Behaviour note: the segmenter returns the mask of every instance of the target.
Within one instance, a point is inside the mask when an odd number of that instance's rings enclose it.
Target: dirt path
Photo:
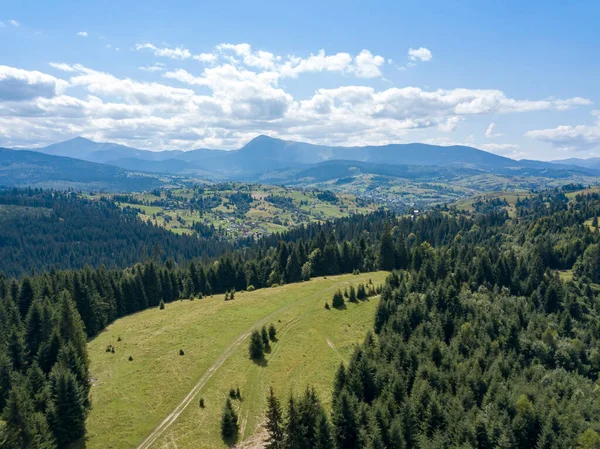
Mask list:
[[[194,400],[198,393],[206,384],[217,370],[231,357],[245,339],[251,334],[252,330],[265,324],[275,316],[288,309],[308,301],[316,296],[321,295],[326,291],[339,287],[336,285],[325,288],[325,289],[294,303],[285,306],[275,311],[258,321],[249,329],[243,333],[232,343],[223,352],[207,370],[192,389],[170,414],[147,436],[142,443],[137,446],[137,449],[149,449],[178,418],[189,405]]]

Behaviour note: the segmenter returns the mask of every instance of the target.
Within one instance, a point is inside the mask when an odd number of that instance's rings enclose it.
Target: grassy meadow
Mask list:
[[[372,325],[377,298],[354,304],[348,303],[345,310],[326,310],[324,306],[336,290],[372,280],[374,284],[382,284],[387,273],[378,272],[358,275],[345,275],[314,279],[308,282],[236,294],[235,300],[225,302],[222,295],[191,301],[187,300],[168,304],[164,310],[152,309],[120,319],[89,343],[91,366],[93,407],[88,420],[87,449],[106,448],[226,448],[220,437],[219,429],[221,412],[230,388],[241,388],[242,401],[233,401],[240,417],[240,442],[260,433],[268,389],[271,385],[283,400],[292,392],[301,393],[308,384],[314,386],[327,407],[331,404],[332,379],[340,362],[348,360],[356,344],[361,342]],[[263,364],[256,364],[248,358],[248,335],[251,330],[271,323],[277,328],[278,338]],[[143,444],[145,440],[174,409],[178,415]],[[114,345],[115,353],[105,351],[108,345]],[[205,399],[205,409],[199,407],[199,398]],[[189,400],[182,406],[182,401],[187,395]]]

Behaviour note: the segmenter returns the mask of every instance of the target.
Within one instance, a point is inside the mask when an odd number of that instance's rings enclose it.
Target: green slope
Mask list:
[[[336,290],[351,284],[366,283],[370,278],[374,284],[383,283],[386,272],[356,275],[346,275],[315,279],[308,282],[252,292],[237,293],[234,301],[225,302],[222,295],[195,301],[185,301],[168,304],[165,310],[148,310],[119,320],[90,343],[93,409],[89,418],[87,449],[102,448],[214,448],[225,447],[219,436],[219,419],[229,388],[240,387],[244,401],[234,403],[239,411],[243,440],[259,433],[267,389],[272,385],[280,395],[302,391],[307,384],[313,385],[328,406],[333,377],[339,363],[349,357],[355,344],[360,343],[372,325],[377,299],[349,305],[346,310],[325,310],[324,305]],[[258,366],[248,359],[246,337],[252,329],[272,322],[278,329],[279,339],[267,357],[267,366]],[[200,397],[205,398],[206,408],[201,410],[197,404]],[[110,343],[117,349],[114,354],[104,351]],[[179,355],[180,348],[186,352],[184,356]]]

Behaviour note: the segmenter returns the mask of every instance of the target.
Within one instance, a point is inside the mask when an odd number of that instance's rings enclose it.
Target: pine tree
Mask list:
[[[270,388],[269,394],[267,398],[267,411],[266,416],[267,422],[265,426],[268,436],[265,441],[266,445],[266,449],[284,449],[284,438],[283,419],[281,407],[279,401],[274,394],[273,388]]]
[[[261,337],[263,344],[264,351],[268,352],[270,349],[270,341],[266,325],[264,325],[261,330]]]
[[[284,449],[304,449],[305,430],[302,425],[301,418],[296,402],[293,396],[289,399],[287,411],[287,417],[285,425],[285,430]]]
[[[338,290],[333,296],[332,301],[332,306],[335,308],[343,308],[345,303],[344,298],[342,293]]]
[[[221,424],[221,433],[223,440],[227,443],[233,443],[237,440],[237,436],[239,431],[238,418],[237,414],[233,408],[231,400],[228,398],[222,413]]]
[[[48,413],[50,425],[59,447],[65,447],[70,443],[83,438],[85,434],[85,426],[86,412],[82,390],[74,374],[68,369],[60,364],[58,364],[53,368],[50,378],[51,401]]]
[[[348,449],[357,449],[360,447],[359,438],[359,423],[356,415],[355,406],[351,397],[346,390],[342,390],[339,397],[333,404],[332,419],[334,427],[334,438],[338,447]]]
[[[34,289],[32,281],[29,277],[23,279],[19,292],[18,304],[20,315],[23,317],[25,317],[34,299]]]
[[[382,236],[380,241],[379,258],[379,269],[391,271],[395,268],[395,253],[393,240],[389,228],[386,228]]]
[[[261,360],[264,356],[264,349],[263,340],[260,333],[256,330],[253,330],[251,335],[249,347],[249,354],[251,359],[256,360]]]
[[[268,332],[269,336],[269,339],[274,342],[277,338],[277,334],[275,326],[271,323],[269,326]]]

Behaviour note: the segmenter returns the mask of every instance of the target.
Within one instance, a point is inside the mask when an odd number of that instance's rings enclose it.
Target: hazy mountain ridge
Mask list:
[[[557,170],[574,171],[589,175],[598,175],[600,166],[590,166],[562,161],[548,162],[525,160],[519,161],[467,146],[439,146],[419,143],[395,144],[380,146],[346,147],[315,145],[303,142],[287,141],[266,136],[258,136],[239,149],[230,151],[220,150],[200,149],[187,151],[169,150],[156,152],[137,149],[113,143],[97,143],[81,137],[33,150],[41,153],[72,157],[93,162],[99,162],[127,169],[159,173],[197,175],[205,176],[212,174],[218,179],[255,179],[262,173],[311,165],[333,160],[352,161],[377,164],[412,166],[433,166],[463,168],[506,174],[508,170],[530,169],[551,171],[555,175]]]
[[[10,149],[0,148],[0,186],[11,186],[22,187],[26,186],[50,188],[72,188],[86,190],[131,191],[151,189],[165,184],[156,176],[150,176],[145,174],[130,172],[114,166],[61,156],[57,156],[26,150],[15,151]]]

